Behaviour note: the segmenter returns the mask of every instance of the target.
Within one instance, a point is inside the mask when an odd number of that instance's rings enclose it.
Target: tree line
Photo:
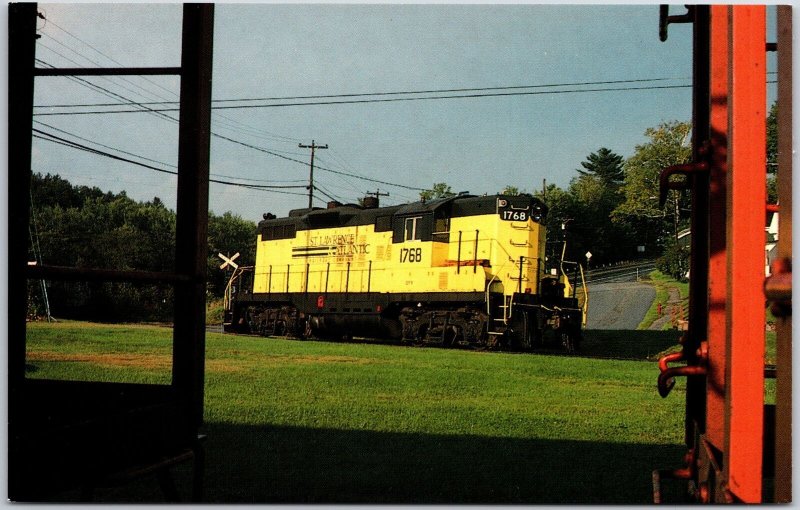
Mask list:
[[[688,191],[670,190],[663,205],[659,203],[659,176],[663,168],[691,162],[691,122],[671,121],[645,130],[646,142],[636,146],[633,155],[626,159],[604,146],[587,156],[566,188],[551,184],[539,190],[533,189],[530,193],[544,201],[549,210],[546,220],[548,260],[559,260],[566,240],[564,259],[592,266],[644,258],[656,259],[657,269],[678,279],[684,278],[688,270],[689,242],[677,238],[690,227],[691,206]],[[772,104],[767,121],[767,146],[768,202],[777,202],[776,178],[777,144],[777,104]],[[452,196],[452,190],[447,183],[437,183],[419,194],[422,200]],[[514,185],[506,185],[499,193],[514,195],[525,191]],[[591,253],[591,260],[587,261],[586,253]]]
[[[549,207],[546,224],[548,242],[547,255],[551,260],[559,260],[566,239],[565,259],[586,264],[585,254],[591,251],[591,266],[639,258],[657,258],[660,270],[679,278],[688,270],[688,245],[677,241],[678,234],[689,226],[690,205],[687,191],[669,191],[666,202],[660,206],[658,178],[663,167],[689,162],[691,155],[691,124],[674,120],[646,130],[646,142],[635,147],[633,155],[626,159],[604,146],[588,155],[565,190],[554,183],[532,192]],[[129,198],[124,191],[117,194],[86,186],[75,186],[57,175],[33,174],[31,185],[30,260],[42,264],[73,267],[170,272],[185,261],[175,261],[175,214],[157,197],[142,203]],[[29,307],[32,316],[45,316],[45,294],[52,316],[91,320],[170,321],[174,296],[171,286],[100,282],[29,281]],[[219,268],[218,252],[228,256],[240,251],[239,264],[255,263],[257,224],[226,211],[221,217],[210,211],[208,221],[207,299],[211,301],[223,295],[229,274]],[[777,104],[772,105],[767,122],[767,144],[768,200],[776,203]],[[421,201],[454,195],[447,183],[437,183],[419,194]],[[509,184],[500,193],[517,194],[525,190]]]
[[[57,175],[33,174],[31,183],[30,260],[42,264],[68,267],[171,272],[179,265],[188,262],[175,260],[175,236],[176,214],[157,197],[145,202],[138,202],[128,197],[124,191],[118,194],[103,191],[96,187],[75,186]],[[33,316],[45,316],[48,303],[51,315],[58,317],[103,321],[171,321],[174,295],[172,286],[113,282],[75,282],[49,281],[45,282],[29,281],[29,313]],[[227,212],[219,216],[210,211],[208,219],[207,297],[209,301],[222,296],[227,282],[227,275],[220,268],[219,253],[229,256],[237,252],[242,253],[237,262],[244,261],[252,264],[255,259],[257,224]]]

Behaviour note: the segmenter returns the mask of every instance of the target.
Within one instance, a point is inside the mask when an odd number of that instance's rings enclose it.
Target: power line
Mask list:
[[[298,146],[300,148],[310,148],[311,150],[310,169],[308,191],[308,207],[311,208],[313,201],[314,181],[313,177],[314,173],[314,158],[316,149],[328,149],[328,145],[317,145],[313,139],[310,145],[300,143]]]
[[[344,202],[344,200],[340,197],[338,197],[328,192],[323,188],[316,186],[315,189],[325,196],[331,200],[342,202]]]
[[[74,76],[68,76],[67,78],[84,86],[109,97],[116,97],[126,102],[124,103],[133,106],[140,106],[141,109],[135,111],[153,114],[164,119],[177,123],[178,120],[164,113],[148,107],[142,106],[137,102],[114,92],[83,78]],[[53,68],[56,67],[45,62],[40,59],[36,59],[36,61]]]
[[[95,145],[124,154],[143,160],[173,168],[177,168],[177,165],[149,158],[111,146],[106,145],[96,141],[85,138],[78,135],[39,121],[32,121],[35,123],[64,134]],[[210,174],[215,176],[244,181],[259,182],[265,183],[272,182],[293,182],[297,183],[304,182],[302,179],[282,180],[253,179],[227,175],[219,174]],[[305,186],[297,185],[298,188]]]
[[[600,92],[613,92],[659,90],[687,88],[691,89],[692,85],[671,85],[669,86],[633,87],[569,90],[526,92],[457,95],[445,96],[433,96],[406,98],[377,99],[292,103],[267,104],[263,105],[212,106],[212,109],[241,109],[287,107],[296,106],[313,106],[351,104],[384,103],[391,102],[451,99],[468,99],[494,97],[503,97],[533,95],[543,95]],[[61,112],[41,113],[34,113],[34,116],[92,115],[101,114],[136,113],[141,113],[145,110],[110,110],[106,111]],[[164,108],[153,108],[145,111],[158,112],[176,112],[180,109]],[[767,83],[778,83],[775,81],[768,81]]]
[[[477,99],[481,98],[565,94],[600,92],[614,92],[660,90],[687,88],[692,88],[691,84],[685,85],[674,85],[639,87],[622,87],[544,91],[512,92],[505,92],[473,94],[467,94],[377,99],[357,99],[351,100],[261,104],[222,106],[211,106],[212,110],[228,110],[306,106],[315,106],[338,105],[420,101],[451,99]],[[143,110],[91,110],[92,111],[34,113],[34,116],[92,115],[103,114],[140,113]],[[147,111],[162,112],[178,112],[179,108],[151,108]]]
[[[473,92],[503,90],[515,90],[571,86],[608,85],[614,84],[639,83],[680,80],[687,80],[691,78],[650,78],[647,79],[613,80],[530,85],[486,87],[436,89],[363,93],[354,93],[300,96],[286,96],[255,98],[225,99],[212,100],[212,103],[272,101],[346,98],[357,97],[428,94],[436,93]],[[36,107],[46,108],[91,107],[107,107],[120,106],[120,103],[95,103],[93,104],[72,104],[38,105]],[[178,101],[162,101],[156,102],[140,103],[148,105],[161,105],[178,104]]]
[[[267,138],[284,143],[295,143],[300,140],[291,138],[261,130],[254,128],[232,118],[216,113],[217,123],[225,125],[224,121],[219,123],[219,119],[226,121],[229,129],[242,132],[249,130],[249,135]],[[117,65],[123,66],[123,64],[73,34],[59,25],[46,18],[47,22],[93,50]],[[44,33],[50,39],[81,57],[94,64],[99,66],[101,65],[85,55],[63,43],[51,35]],[[141,86],[126,78],[120,78],[124,81],[157,98],[166,100],[163,95],[158,94]],[[165,87],[145,76],[140,76],[139,78],[161,89],[171,95],[177,97],[177,93]],[[80,67],[81,65],[49,47],[41,45],[56,54]],[[108,82],[115,83],[112,78],[104,77]],[[136,93],[125,87],[122,87],[131,92]],[[170,103],[178,104],[177,100]],[[146,103],[140,102],[140,106]]]
[[[32,131],[39,134],[33,136],[37,138],[84,151],[101,156],[120,161],[132,164],[162,173],[174,175],[178,175],[177,171],[160,168],[144,163],[119,156],[62,138],[35,128]],[[263,185],[239,183],[217,179],[209,179],[209,181],[214,183],[253,189],[275,190],[276,189],[301,189],[307,187],[303,185]],[[299,193],[291,193],[302,196],[306,194]]]
[[[339,171],[324,167],[316,166],[317,169],[335,174],[364,180],[379,184],[383,184],[415,191],[424,191],[424,188],[414,187],[390,182],[357,175]],[[286,156],[273,151],[250,144],[229,138],[212,132],[212,136],[268,154],[282,159],[300,164],[304,166],[308,166],[307,162]]]
[[[117,148],[109,146],[93,140],[88,139],[61,129],[57,128],[54,126],[35,120],[32,122],[56,131],[73,137],[86,142],[111,150],[147,161],[170,167],[177,168],[176,165],[156,160],[139,155]]]
[[[306,166],[306,162],[280,154],[280,153],[259,147],[219,134],[215,132],[211,132],[212,136],[255,150],[280,158]],[[74,77],[70,77],[87,87],[91,88],[111,97],[116,97],[127,102],[125,104],[138,105],[139,103],[116,93],[82,78]],[[415,190],[423,190],[420,188],[415,188],[386,181],[382,181],[338,171],[322,167],[317,167],[321,170],[345,176],[348,176],[382,184],[405,188]],[[154,109],[143,106],[141,111],[158,115],[160,117],[177,123],[178,120],[166,114],[160,112]],[[52,65],[39,59],[36,60],[42,64],[52,67]],[[135,156],[141,159],[147,159],[139,156]],[[125,152],[117,149],[112,149],[121,152]]]

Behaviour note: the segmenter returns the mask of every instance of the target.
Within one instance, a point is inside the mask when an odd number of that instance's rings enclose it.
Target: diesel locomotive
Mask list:
[[[361,205],[329,203],[327,208],[295,209],[282,219],[267,213],[259,224],[255,266],[239,268],[231,278],[226,296],[225,331],[255,334],[347,339],[354,336],[447,346],[457,345],[526,350],[545,343],[556,343],[571,351],[578,347],[586,310],[585,286],[578,296],[576,282],[584,274],[579,266],[545,260],[545,204],[530,194],[475,196],[464,193],[451,197],[379,208],[375,197],[366,197]]]

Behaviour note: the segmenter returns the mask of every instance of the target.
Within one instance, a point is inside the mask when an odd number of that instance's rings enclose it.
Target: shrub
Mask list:
[[[681,281],[687,280],[689,268],[689,257],[690,251],[688,247],[680,246],[675,240],[671,240],[665,248],[664,254],[656,262],[656,268],[663,273],[670,276],[675,279]]]

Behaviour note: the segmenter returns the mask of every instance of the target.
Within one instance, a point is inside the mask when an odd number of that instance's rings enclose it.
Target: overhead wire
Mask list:
[[[124,82],[145,92],[150,98],[154,97],[158,99],[165,99],[164,97],[154,93],[135,83],[131,78],[124,76],[118,76],[114,77],[106,76],[97,76],[104,81],[109,82],[121,87],[128,92],[145,97],[142,93],[119,84],[119,81]],[[101,63],[91,59],[85,55],[72,48],[45,32],[41,33],[50,40],[81,58],[98,67],[102,67]],[[85,66],[73,60],[43,43],[39,42],[42,47],[63,58],[69,62],[79,67],[84,68]],[[157,85],[155,81],[147,79],[149,82]],[[143,101],[138,103],[144,105],[147,101]],[[138,76],[143,79],[147,77],[142,76]]]
[[[211,110],[232,110],[308,106],[320,106],[379,103],[444,100],[445,99],[476,99],[494,97],[502,97],[583,93],[636,91],[659,90],[691,88],[691,84],[681,85],[649,86],[645,87],[622,87],[539,91],[483,93],[477,94],[466,94],[431,96],[373,99],[360,99],[336,101],[326,101],[283,103],[260,104],[221,106],[212,106]],[[34,113],[38,116],[91,115],[133,113],[141,113],[141,110],[97,110],[69,112]],[[149,110],[160,112],[177,112],[180,108],[153,108]]]
[[[649,83],[687,78],[649,78],[645,79],[597,81],[515,86],[432,89],[412,91],[399,91],[364,93],[274,97],[213,100],[212,110],[239,109],[348,104],[383,103],[387,102],[496,97],[601,92],[656,90],[690,88],[692,85],[674,85],[635,87],[621,87],[557,90],[525,90],[534,89],[573,86],[614,85],[630,83]],[[154,113],[173,122],[179,121],[164,113],[180,111],[176,108],[149,108],[149,105],[178,104],[172,101],[134,101],[83,79],[73,77],[105,95],[122,100],[124,103],[109,103],[98,105],[62,105],[36,106],[40,108],[90,107],[103,106],[115,107],[132,105],[138,109],[126,110],[33,113],[36,116],[77,115],[121,113]],[[307,162],[286,156],[286,151],[270,150],[212,132],[212,136],[289,161],[307,166]],[[319,166],[314,168],[341,176],[355,178],[379,184],[423,192],[423,188],[412,187]],[[304,100],[308,99],[344,99],[346,100],[220,106],[219,104],[235,102],[277,101]],[[49,24],[57,28],[117,64],[118,62],[93,46],[52,21],[48,20]],[[74,50],[48,35],[50,39],[97,65],[97,63]],[[383,97],[413,94],[451,94],[419,97]],[[293,138],[270,134],[284,141],[298,141]],[[175,93],[150,80],[146,80],[171,94]],[[52,49],[47,49],[72,62],[74,61]],[[250,128],[246,125],[232,119],[227,119],[231,122]],[[472,94],[453,94],[455,92],[480,92]],[[345,99],[358,97],[368,97],[368,99]],[[148,92],[153,96],[165,99],[152,92]],[[491,92],[487,91],[510,91],[508,92]]]
[[[304,166],[308,166],[307,162],[286,156],[278,152],[253,145],[220,134],[215,132],[210,132],[213,137],[221,139],[286,160],[300,164]],[[132,105],[137,105],[138,103],[105,88],[95,84],[87,80],[77,77],[69,77],[74,79],[78,82],[111,97],[116,97]],[[144,106],[142,111],[155,114],[164,119],[177,123],[178,119]],[[404,185],[382,181],[378,181],[367,177],[352,175],[352,177],[381,183],[393,186],[415,189]],[[349,174],[319,166],[320,170],[342,175],[349,175]],[[50,64],[40,59],[36,59],[40,64],[55,67]],[[119,149],[118,152],[124,152]],[[74,137],[75,135],[70,133]]]
[[[383,92],[364,94],[342,94],[322,96],[293,96],[289,98],[316,98],[329,97],[333,98],[350,97],[356,97],[368,95],[379,96],[418,93],[495,90],[507,90],[550,87],[568,85],[566,84],[550,84],[546,85],[523,86],[438,89],[431,89],[420,91],[407,91]],[[281,154],[277,151],[262,148],[216,133],[211,133],[215,137],[277,157],[306,166],[306,162]],[[131,100],[84,80],[83,81],[95,89],[99,88],[114,97],[125,101],[124,105],[130,104],[138,106],[137,112],[161,113],[164,118],[177,122],[175,118],[163,114],[165,110],[156,108],[149,108],[143,103]],[[419,191],[423,188],[416,188],[331,169],[320,165],[319,169],[339,175],[344,178],[348,176],[369,181],[370,182]],[[574,83],[570,85],[600,84],[663,81],[672,78],[655,78],[640,80],[619,80],[599,82],[588,82]],[[120,64],[115,60],[52,21],[51,24],[110,60]],[[400,100],[416,100],[429,98],[391,98],[393,99],[365,100],[357,102],[380,102]],[[51,36],[48,36],[59,44],[97,65],[98,63],[61,43]],[[52,112],[50,113],[40,113],[34,115],[56,115],[60,112]],[[52,49],[51,50],[70,61],[75,62]],[[254,98],[246,101],[263,100],[266,98]],[[489,96],[495,94],[481,94],[478,96]],[[218,100],[218,102],[226,102],[235,100]],[[162,104],[160,101],[148,104]],[[440,96],[445,99],[449,96]],[[260,105],[247,105],[257,107]],[[231,107],[219,107],[223,108],[233,108]]]
[[[107,96],[119,99],[130,105],[140,106],[142,112],[156,114],[162,118],[177,123],[179,120],[156,109],[150,108],[139,103],[82,78],[76,77],[68,77]],[[269,150],[228,137],[212,131],[212,136],[252,149],[277,157],[300,164],[304,166],[309,165],[306,162],[280,154],[281,151]],[[345,176],[349,174],[322,167],[318,167],[321,171],[326,171]],[[80,64],[69,58],[49,48],[48,49],[72,63],[80,66]],[[381,180],[383,184],[400,187],[406,187],[406,186]],[[50,67],[54,66],[40,59],[36,60],[41,64]],[[373,181],[378,181],[366,177],[353,175],[353,177]]]
[[[271,138],[275,141],[290,143],[295,143],[301,140],[276,134],[250,126],[234,119],[215,112],[215,118],[224,120],[223,125],[227,122],[229,129],[238,130],[243,132],[248,131],[251,136],[267,138]],[[117,65],[124,66],[121,62],[106,54],[87,42],[73,34],[64,28],[52,21],[45,19],[45,21],[91,49]],[[140,76],[139,78],[163,90],[172,96],[179,96],[175,92],[165,87],[153,80],[145,76]],[[96,65],[101,65],[77,51],[65,45],[49,34],[41,32],[47,36],[76,54],[82,57]],[[162,100],[166,100],[166,98],[155,93],[128,80],[125,80],[151,95]]]
[[[47,141],[74,148],[112,159],[132,164],[153,170],[159,172],[174,175],[178,175],[177,171],[160,168],[144,163],[96,149],[46,132],[33,127],[34,137]],[[211,178],[208,180],[215,183],[252,189],[274,190],[279,189],[292,189],[305,188],[305,186],[295,185],[267,185],[239,183]]]
[[[363,97],[374,97],[402,95],[437,94],[460,92],[480,92],[504,90],[514,90],[548,88],[572,86],[607,85],[633,83],[643,83],[682,80],[690,80],[691,78],[684,77],[682,78],[656,78],[576,82],[572,82],[548,84],[465,88],[431,89],[400,91],[334,94],[299,96],[285,96],[254,98],[240,98],[218,99],[212,100],[212,104],[217,103],[242,102],[257,102],[317,99],[329,99]],[[97,103],[93,104],[77,104],[43,105],[51,108],[86,107],[108,107],[119,106],[113,103]],[[142,103],[149,105],[162,105],[177,104],[177,101],[163,101],[159,102]]]

